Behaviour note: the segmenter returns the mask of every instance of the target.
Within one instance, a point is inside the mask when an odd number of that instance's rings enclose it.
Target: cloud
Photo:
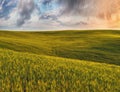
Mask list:
[[[9,15],[14,8],[15,8],[17,4],[17,0],[11,0],[13,1],[9,0],[1,0],[0,3],[0,18],[5,18],[9,17]]]
[[[65,28],[70,29],[79,29],[83,27],[85,28],[96,27],[104,27],[108,28],[112,26],[113,27],[120,27],[120,0],[0,0],[0,28],[4,28],[1,26],[12,27],[16,27],[19,29],[23,29],[21,28],[28,29],[26,28],[35,29],[44,29],[48,30],[53,29],[64,29]]]
[[[22,26],[25,22],[31,18],[31,14],[32,14],[35,8],[35,5],[33,0],[20,0],[19,3],[18,9],[19,17],[17,21],[17,26]]]
[[[64,8],[63,9],[61,13],[64,15],[67,15],[74,14],[71,16],[75,15],[73,16],[80,15],[78,16],[83,16],[87,17],[92,16],[103,18],[107,17],[105,18],[110,19],[111,15],[116,12],[120,11],[120,0],[58,0],[60,5]]]

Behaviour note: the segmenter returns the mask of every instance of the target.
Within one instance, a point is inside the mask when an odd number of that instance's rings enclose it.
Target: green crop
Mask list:
[[[0,92],[120,92],[120,67],[115,65],[103,64],[91,62],[77,60],[61,58],[58,57],[46,56],[32,54],[19,52],[16,52],[8,50],[4,50],[0,49]]]
[[[120,31],[116,30],[89,30],[85,31],[62,31],[40,32],[20,32],[4,31],[0,31],[0,92],[120,92]]]
[[[87,31],[61,31],[55,32],[57,31],[49,32],[9,32],[1,31],[0,34],[0,48],[8,49],[16,51],[33,53],[41,55],[45,55],[61,57],[75,59],[90,61],[92,61],[104,63],[108,63],[113,64],[120,65],[120,31],[112,30],[99,30],[91,31],[93,30],[89,30]]]

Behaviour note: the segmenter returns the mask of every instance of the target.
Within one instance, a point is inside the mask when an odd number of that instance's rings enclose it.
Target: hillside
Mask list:
[[[56,56],[59,57],[75,59],[82,60],[99,62],[103,63],[107,63],[111,64],[120,65],[120,31],[114,30],[96,30],[92,31],[88,30],[90,31],[61,31],[55,32],[57,31],[49,32],[10,32],[0,31],[0,48],[13,50],[16,51],[23,52],[27,52],[42,55]]]
[[[120,92],[120,66],[105,64],[101,63],[97,63],[85,61],[70,59],[61,58],[57,57],[40,55],[33,54],[20,52],[11,51],[11,50],[0,49],[0,92]]]

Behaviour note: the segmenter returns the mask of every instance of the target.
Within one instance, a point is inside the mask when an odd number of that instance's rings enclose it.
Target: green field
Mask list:
[[[114,30],[100,30],[92,31],[62,31],[40,32],[24,32],[0,31],[0,92],[120,92],[120,31]]]

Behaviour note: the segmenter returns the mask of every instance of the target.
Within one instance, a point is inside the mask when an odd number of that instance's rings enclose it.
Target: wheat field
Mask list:
[[[6,31],[8,32],[2,31],[0,33],[0,92],[120,92],[120,55],[120,31],[110,30],[104,31],[99,30],[95,31],[74,31],[42,32],[18,32]]]

